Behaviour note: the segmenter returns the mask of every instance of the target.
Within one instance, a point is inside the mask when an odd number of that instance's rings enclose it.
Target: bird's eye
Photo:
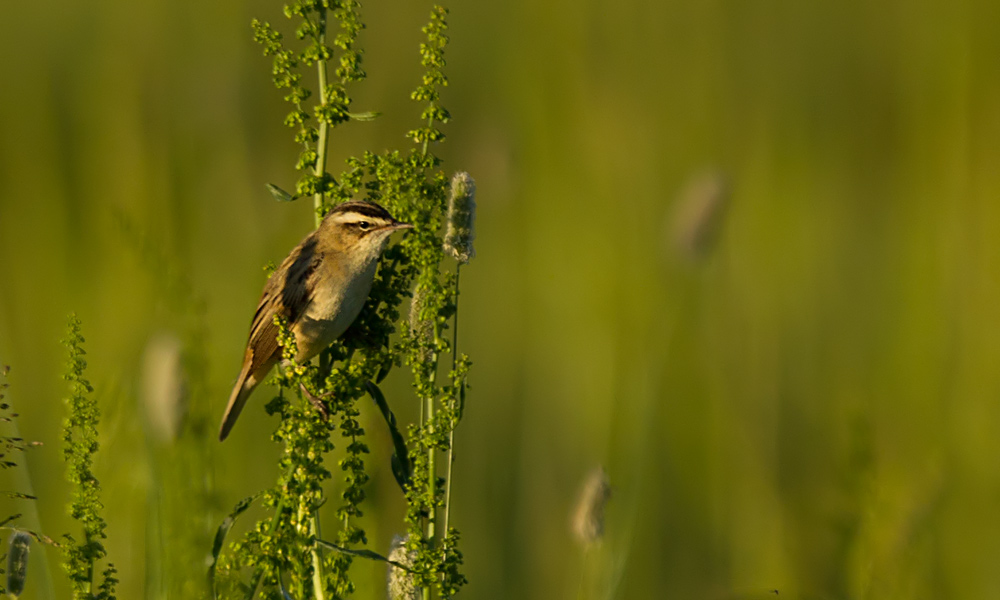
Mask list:
[[[362,231],[366,231],[370,229],[371,225],[372,224],[366,221],[361,221],[357,223],[358,226]]]

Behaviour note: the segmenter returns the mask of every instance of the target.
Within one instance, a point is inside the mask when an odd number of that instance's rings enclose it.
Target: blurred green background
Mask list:
[[[772,598],[905,598],[990,598],[1000,594],[1000,4],[992,0],[950,2],[770,1],[475,2],[451,1],[447,141],[439,150],[447,171],[469,170],[478,182],[478,257],[462,272],[461,346],[475,361],[467,416],[458,432],[453,523],[463,531],[469,598]],[[263,184],[293,185],[296,148],[282,121],[287,110],[270,80],[270,62],[251,41],[250,18],[284,22],[276,2],[84,2],[6,2],[0,26],[0,363],[12,365],[10,393],[24,436],[46,443],[28,456],[41,529],[54,537],[71,530],[61,445],[65,316],[75,310],[83,320],[93,382],[104,414],[97,467],[107,508],[110,557],[121,570],[120,598],[177,597],[174,579],[201,576],[213,529],[236,502],[274,482],[278,450],[258,392],[227,443],[215,442],[216,424],[235,376],[267,261],[280,261],[313,224],[310,205],[274,203]],[[353,153],[404,147],[421,109],[407,98],[421,75],[417,52],[430,5],[372,2],[363,7],[366,81],[353,89],[356,111],[380,110],[376,123],[352,123],[333,132],[331,172]],[[189,415],[176,446],[152,441],[141,408],[143,353],[163,331],[181,342],[193,382]],[[713,248],[697,260],[676,251],[674,215],[687,183],[708,168],[726,175],[732,193]],[[383,552],[401,527],[403,505],[388,468],[389,437],[366,405],[372,479],[365,523],[372,549]],[[585,555],[570,536],[569,516],[585,474],[603,463],[613,486],[603,545]],[[359,562],[354,570],[361,600],[385,597],[383,567]],[[398,417],[412,421],[418,408],[399,372],[386,385]],[[36,545],[25,598],[42,597]],[[68,589],[49,550],[58,597]],[[7,501],[6,514],[29,510],[23,502]]]

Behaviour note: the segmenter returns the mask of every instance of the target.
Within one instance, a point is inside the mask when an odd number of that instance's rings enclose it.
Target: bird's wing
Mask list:
[[[248,358],[251,362],[248,373],[253,373],[266,364],[273,364],[272,357],[281,352],[277,340],[278,328],[274,323],[274,315],[280,315],[287,319],[288,327],[292,327],[305,312],[312,297],[315,284],[315,274],[322,255],[316,251],[316,239],[311,235],[295,248],[272,275],[266,284],[252,322],[248,345]]]

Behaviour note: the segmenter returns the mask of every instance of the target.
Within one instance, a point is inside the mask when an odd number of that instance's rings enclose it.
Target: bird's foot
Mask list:
[[[307,398],[309,400],[322,416],[324,420],[329,420],[329,412],[322,398],[328,398],[330,395],[317,396],[308,390],[305,385],[300,383],[300,387]]]

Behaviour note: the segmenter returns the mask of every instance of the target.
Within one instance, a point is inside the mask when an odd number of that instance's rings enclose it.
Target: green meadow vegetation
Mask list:
[[[995,2],[759,2],[677,1],[448,3],[447,10],[421,3],[215,2],[53,2],[5,5],[0,33],[0,369],[0,514],[4,592],[22,598],[554,598],[859,599],[994,597],[1000,585],[1000,280],[1000,6]],[[367,197],[417,228],[395,238],[382,259],[370,301],[350,332],[308,366],[285,365],[255,392],[228,440],[217,441],[218,423],[240,364],[250,318],[268,274],[333,204]],[[468,224],[447,222],[475,194],[476,248],[467,245]],[[331,413],[320,419],[310,396]]]

